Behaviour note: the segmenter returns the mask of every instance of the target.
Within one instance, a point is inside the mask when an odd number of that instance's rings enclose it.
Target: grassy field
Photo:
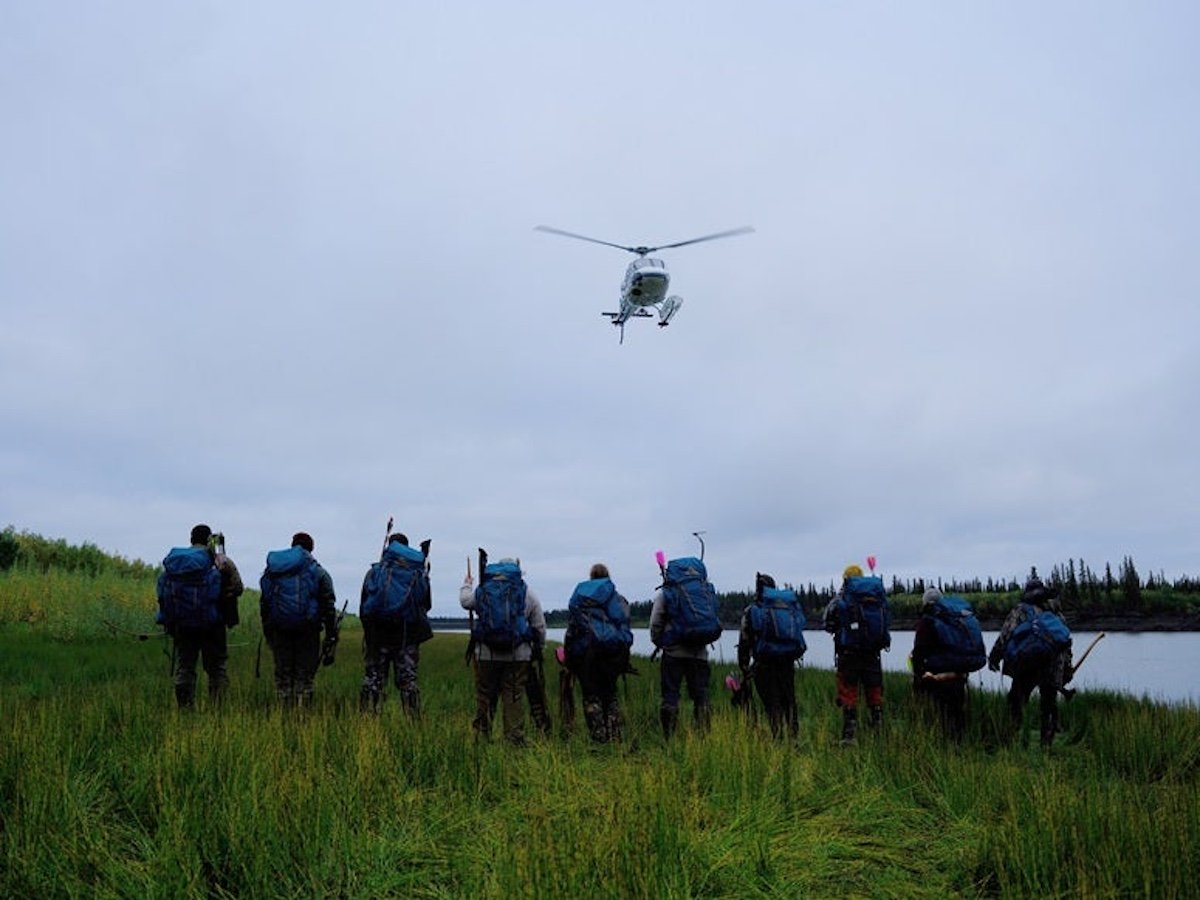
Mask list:
[[[962,747],[947,745],[913,705],[905,678],[888,678],[888,726],[840,749],[831,672],[802,670],[796,675],[803,723],[799,744],[778,744],[735,712],[719,693],[712,731],[702,738],[688,728],[666,745],[657,725],[657,667],[645,660],[623,690],[628,738],[622,746],[592,747],[583,735],[534,741],[523,750],[474,741],[470,727],[473,692],[461,635],[439,635],[425,647],[422,664],[423,720],[409,721],[391,696],[380,718],[358,714],[359,633],[348,628],[335,666],[320,671],[315,709],[286,716],[273,707],[268,656],[255,680],[256,616],[230,634],[232,689],[223,707],[176,712],[161,640],[140,641],[102,625],[103,619],[134,632],[146,629],[153,601],[144,579],[66,579],[8,572],[0,580],[0,791],[0,894],[6,896],[697,897],[1194,896],[1200,855],[1200,712],[1087,693],[1064,706],[1064,733],[1049,754],[1024,735],[1006,740],[1002,697],[974,694],[969,737]]]

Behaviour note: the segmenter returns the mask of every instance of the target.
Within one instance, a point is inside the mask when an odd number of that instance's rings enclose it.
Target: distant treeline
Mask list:
[[[1162,572],[1141,577],[1132,558],[1126,556],[1115,574],[1107,561],[1100,576],[1082,560],[1069,559],[1039,576],[1059,597],[1063,608],[1070,613],[1093,615],[1124,613],[1193,613],[1200,604],[1200,578],[1185,575],[1170,581]],[[932,586],[948,594],[960,594],[968,598],[981,617],[990,619],[1004,616],[1019,599],[1024,582],[1014,577],[955,579],[903,579],[893,575],[888,585],[894,614],[900,618],[916,618],[923,593]],[[796,591],[809,617],[819,616],[839,588],[835,582],[819,587],[811,582],[804,586],[784,583]],[[731,625],[738,623],[745,608],[753,599],[753,592],[747,591],[717,593],[722,622]],[[645,625],[649,621],[652,601],[631,602],[631,615],[635,624]],[[565,627],[567,616],[565,609],[547,612],[547,624],[553,627]]]
[[[52,570],[90,575],[115,575],[143,578],[154,576],[158,568],[139,561],[132,561],[104,551],[94,544],[70,545],[64,539],[52,540],[24,531],[18,533],[10,526],[0,532],[0,572],[16,568],[45,573]]]
[[[1039,574],[1058,596],[1065,611],[1085,616],[1100,616],[1108,614],[1194,614],[1200,610],[1200,578],[1186,575],[1170,580],[1162,571],[1140,575],[1131,556],[1126,556],[1115,571],[1107,561],[1099,573],[1082,560],[1070,559]],[[74,546],[61,539],[53,540],[9,526],[0,532],[0,571],[16,568],[43,573],[53,570],[91,575],[114,575],[135,578],[151,578],[159,567],[107,553],[89,542]],[[915,618],[923,592],[929,587],[937,587],[945,593],[961,594],[969,598],[981,618],[1000,618],[1018,601],[1024,580],[1012,576],[962,579],[903,579],[892,575],[888,586],[894,614],[899,618]],[[784,584],[796,590],[809,617],[818,616],[839,587],[832,581],[825,586]],[[729,626],[739,622],[744,608],[754,599],[751,590],[718,593],[721,618]],[[634,624],[645,625],[650,620],[651,600],[630,603]],[[547,624],[554,628],[566,626],[566,609],[547,611]],[[448,623],[457,621],[449,618],[438,621]]]

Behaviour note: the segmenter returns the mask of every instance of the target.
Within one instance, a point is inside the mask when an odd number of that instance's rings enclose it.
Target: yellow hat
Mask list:
[[[858,577],[862,577],[863,573],[861,567],[856,564],[850,564],[845,569],[843,573],[843,578]]]

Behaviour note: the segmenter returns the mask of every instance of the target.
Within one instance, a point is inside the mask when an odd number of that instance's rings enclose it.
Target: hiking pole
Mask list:
[[[381,559],[383,553],[386,552],[392,530],[394,520],[392,516],[389,515],[385,529],[385,534],[381,551]]]
[[[255,669],[254,673],[256,680],[260,677],[262,649],[264,636],[260,633],[257,647],[256,656]]]
[[[701,551],[700,552],[700,560],[703,561],[705,552],[705,544],[702,535],[706,533],[705,531],[693,532],[693,536],[696,537],[700,544]]]
[[[1090,643],[1081,656],[1078,662],[1071,667],[1071,678],[1073,679],[1075,675],[1084,662],[1101,639],[1106,636],[1106,632],[1100,632]]]
[[[152,639],[164,638],[170,636],[165,632],[152,634],[132,631],[133,630],[126,629],[107,619],[102,619],[102,623],[115,633],[118,632],[132,637],[140,642],[146,641]]]
[[[334,663],[336,651],[336,647],[340,639],[340,632],[341,624],[345,616],[348,605],[348,600],[346,600],[343,605],[342,609],[335,619],[334,629],[331,635],[327,636],[323,642],[321,652],[321,664],[328,667]]]

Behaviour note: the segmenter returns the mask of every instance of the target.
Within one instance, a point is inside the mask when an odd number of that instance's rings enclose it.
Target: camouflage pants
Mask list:
[[[181,708],[191,707],[194,703],[197,680],[197,662],[201,661],[208,680],[208,691],[210,700],[219,701],[228,683],[227,668],[227,635],[224,623],[202,629],[177,629],[173,636],[176,658],[174,686],[177,703]]]
[[[378,713],[382,705],[390,669],[394,674],[395,683],[400,695],[401,703],[408,712],[415,714],[420,712],[418,673],[420,644],[401,644],[365,639],[364,644],[364,664],[365,672],[360,694],[360,709]]]
[[[307,630],[296,632],[277,631],[269,638],[274,660],[274,679],[277,697],[284,707],[312,705],[315,677],[320,661],[320,630]]]

